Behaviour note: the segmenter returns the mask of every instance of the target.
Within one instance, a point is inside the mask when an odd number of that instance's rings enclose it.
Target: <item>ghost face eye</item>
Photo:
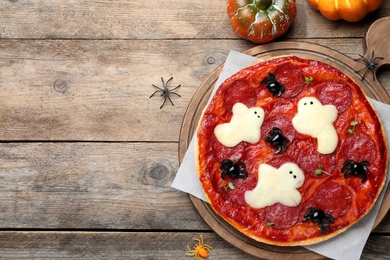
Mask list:
[[[258,116],[256,117],[260,118],[260,115],[257,115],[258,114],[257,111],[254,111],[255,116],[256,115]]]
[[[314,104],[312,100],[310,103],[310,105],[313,105]]]

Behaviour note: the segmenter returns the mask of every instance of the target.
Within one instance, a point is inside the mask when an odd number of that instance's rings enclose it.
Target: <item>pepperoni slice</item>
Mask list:
[[[211,140],[211,144],[212,152],[215,158],[220,162],[224,160],[225,159],[229,159],[233,161],[237,161],[240,160],[243,154],[244,150],[244,144],[240,142],[237,146],[230,148],[223,145],[213,136]]]
[[[254,175],[247,175],[249,176],[245,179],[236,179],[232,181],[234,185],[234,190],[227,190],[227,192],[225,200],[226,204],[236,205],[240,206],[244,206],[248,205],[245,200],[245,192],[249,190],[253,190],[256,186],[257,181],[254,177]]]
[[[358,162],[364,161],[373,162],[376,157],[376,147],[374,142],[368,135],[361,133],[355,133],[348,136],[341,145],[338,160],[341,164],[339,167],[347,160],[352,160]]]
[[[299,218],[299,208],[297,207],[289,207],[279,203],[274,204],[274,205],[264,208],[265,214],[264,219],[268,224],[277,229],[284,229],[289,228],[296,224]]]
[[[291,122],[292,121],[285,117],[280,115],[277,115],[269,118],[266,117],[264,122],[261,128],[261,134],[262,138],[269,136],[269,132],[275,127],[281,129],[283,135],[288,138],[290,144],[293,140],[296,132]]]
[[[285,89],[284,93],[280,97],[287,98],[291,98],[296,96],[301,92],[305,85],[305,79],[302,72],[297,66],[290,64],[284,64],[282,65],[281,65],[276,69],[274,73],[278,82],[284,85]]]
[[[332,215],[332,217],[337,218],[342,216],[347,213],[351,206],[352,202],[352,197],[349,190],[344,186],[334,182],[330,181],[325,182],[318,187],[315,192],[315,203],[316,207],[325,211],[325,213]]]
[[[348,109],[352,102],[352,92],[349,86],[340,80],[331,80],[319,84],[318,87],[317,97],[320,102],[324,105],[331,104],[335,106],[340,114]]]
[[[271,105],[270,107],[266,107],[264,108],[266,119],[267,121],[267,117],[273,117],[279,115],[284,115],[289,112],[290,112],[295,115],[295,112],[296,109],[293,103],[291,102],[287,102],[279,101],[281,102],[276,102]],[[294,110],[294,113],[291,112],[293,112]]]
[[[226,110],[231,112],[233,105],[239,102],[244,104],[248,107],[251,107],[255,106],[257,99],[257,95],[255,89],[247,83],[241,80],[237,80],[228,86],[224,94],[224,102]]]
[[[325,177],[330,175],[335,168],[336,158],[334,154],[322,154],[316,151],[317,144],[315,139],[311,139],[309,140],[303,140],[295,143],[289,148],[288,153],[291,157],[295,158],[295,160],[304,173],[306,177],[312,176],[313,177]],[[321,174],[316,174],[316,170],[321,170]]]
[[[266,163],[273,167],[278,168],[284,164],[288,162],[293,162],[293,160],[290,156],[284,154],[276,155],[275,155]]]

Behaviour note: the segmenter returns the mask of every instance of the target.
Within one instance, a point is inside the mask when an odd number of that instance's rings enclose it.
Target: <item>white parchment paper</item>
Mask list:
[[[345,232],[333,238],[321,243],[304,247],[308,249],[330,258],[337,259],[359,259],[361,255],[380,207],[383,197],[389,181],[388,177],[385,186],[374,208],[360,221],[354,225]],[[172,187],[195,196],[200,199],[207,201],[204,194],[195,169],[194,152],[194,137],[189,146],[182,163],[172,184]],[[214,92],[218,88],[223,81],[238,71],[260,60],[252,56],[247,55],[234,51],[230,51],[218,80],[215,85]],[[390,136],[390,106],[372,99],[371,101],[380,117],[385,129],[387,136]]]

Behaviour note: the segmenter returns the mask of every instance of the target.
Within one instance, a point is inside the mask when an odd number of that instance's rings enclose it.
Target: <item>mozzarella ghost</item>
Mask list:
[[[245,200],[250,207],[255,208],[263,208],[274,204],[279,203],[292,207],[298,206],[300,204],[302,197],[300,193],[297,189],[303,185],[305,178],[305,176],[301,169],[294,163],[289,163],[284,164],[277,169],[267,164],[260,164],[258,171],[258,181],[255,189],[245,192]]]
[[[335,128],[333,125],[337,118],[338,112],[334,105],[322,105],[318,99],[314,97],[303,97],[298,103],[298,111],[292,120],[292,124],[296,131],[300,133],[309,135],[317,139],[317,151],[322,154],[329,154],[333,152],[337,148],[338,140],[338,136]]]
[[[240,143],[240,142],[245,141],[253,144],[259,141],[261,132],[260,131],[261,126],[264,120],[264,110],[259,107],[255,107],[249,108],[242,103],[236,103],[233,107],[233,114],[230,122],[217,125],[214,130],[217,140],[225,146],[228,147],[233,147]]]

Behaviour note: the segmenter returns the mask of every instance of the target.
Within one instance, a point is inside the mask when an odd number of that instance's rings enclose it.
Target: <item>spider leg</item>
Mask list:
[[[366,69],[362,77],[362,80],[364,80],[365,76],[369,70],[369,67],[366,67]],[[374,72],[373,73],[374,75]]]
[[[160,109],[163,107],[166,101],[167,97],[170,98],[166,95],[165,94],[164,101],[160,107]]]
[[[354,72],[358,73],[364,70],[368,70],[370,68],[367,66],[362,69]]]
[[[361,60],[365,62],[367,65],[369,63],[368,59],[367,59],[363,56],[359,54],[358,55],[362,58],[354,59],[356,61]]]
[[[321,222],[319,223],[320,229],[320,234],[323,234],[324,233],[326,228],[325,227],[323,223]]]
[[[178,85],[178,86],[172,89],[169,90],[172,91],[173,91],[181,87],[181,85]]]
[[[321,234],[323,234],[328,227],[329,227],[330,223],[328,219],[324,218],[321,222],[318,222],[321,224],[319,224],[321,228],[320,231]]]
[[[363,172],[361,181],[362,183],[366,181],[367,177],[366,172]]]
[[[162,91],[164,91],[164,89],[157,86],[153,84],[151,85],[158,89]]]
[[[165,87],[165,83],[163,79],[163,77],[161,77],[161,80],[164,87]]]
[[[160,90],[156,91],[155,91],[149,98],[153,97],[156,93],[160,92]]]
[[[172,101],[169,96],[170,95],[165,96],[167,97],[172,105],[173,107],[174,105]],[[175,94],[174,92],[173,94]]]
[[[168,79],[166,83],[166,87],[167,86],[169,82],[174,78],[172,77]]]
[[[170,92],[170,94],[173,94],[178,96],[180,97],[182,96],[178,94],[173,92]]]

